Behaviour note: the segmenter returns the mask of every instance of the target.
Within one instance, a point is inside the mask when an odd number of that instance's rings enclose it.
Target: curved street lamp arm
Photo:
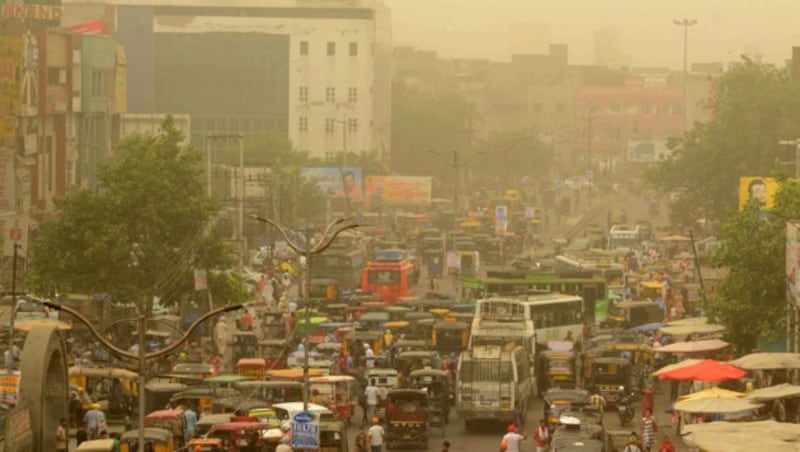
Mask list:
[[[355,223],[350,224],[346,225],[335,231],[330,236],[326,235],[322,241],[317,245],[310,250],[310,254],[317,254],[322,252],[326,249],[331,246],[336,237],[341,233],[347,230],[357,228],[359,225]]]
[[[334,227],[346,221],[351,221],[351,219],[349,218],[340,218],[336,220],[327,225],[326,229],[323,232],[323,237],[328,235]]]
[[[254,215],[249,215],[249,217],[258,221],[267,223],[274,227],[283,237],[286,241],[288,246],[294,251],[299,254],[305,254],[304,250],[296,244],[289,238],[287,233],[283,229],[282,227],[275,222],[267,218]]]
[[[47,301],[42,301],[41,303],[48,308],[68,313],[77,319],[86,326],[95,338],[103,344],[110,352],[119,357],[137,361],[140,358],[138,354],[134,354],[117,347],[102,335],[91,323],[88,319],[78,312],[71,308],[60,304]]]
[[[162,357],[168,355],[188,340],[192,332],[208,319],[217,315],[241,309],[244,305],[240,304],[236,304],[234,305],[229,305],[210,311],[198,318],[176,342],[165,348],[149,354],[145,355],[145,360],[150,360]]]

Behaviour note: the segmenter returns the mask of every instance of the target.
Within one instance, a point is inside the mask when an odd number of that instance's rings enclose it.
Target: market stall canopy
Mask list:
[[[69,330],[73,327],[69,323],[62,321],[54,319],[32,319],[30,320],[22,320],[16,321],[14,325],[14,329],[22,331],[29,331],[33,328],[37,326],[43,326],[54,327],[60,330]]]
[[[686,359],[677,363],[672,364],[665,366],[658,370],[650,374],[652,377],[656,377],[668,372],[685,367],[689,366],[694,365],[702,361],[701,359],[695,359]]]
[[[659,353],[695,353],[716,351],[725,348],[731,344],[718,339],[710,339],[712,340],[707,340],[683,342],[678,342],[660,347],[656,351]]]
[[[760,401],[768,401],[788,397],[793,397],[800,396],[800,386],[792,385],[793,384],[784,383],[778,385],[757,389],[748,394],[746,398],[748,399]]]
[[[722,421],[687,425],[683,428],[682,439],[687,445],[709,452],[750,452],[755,449],[773,452],[797,452],[800,438],[800,424],[788,423],[782,423],[772,420],[744,422],[732,422]]]
[[[698,324],[707,324],[708,322],[707,317],[691,317],[672,321],[667,323],[668,326],[678,326]]]
[[[693,393],[684,395],[678,398],[680,401],[697,400],[708,398],[744,398],[747,394],[745,393],[733,391],[717,387],[712,387],[707,389]]]
[[[120,368],[100,367],[93,367],[73,366],[68,369],[68,375],[71,377],[92,377],[113,378],[128,379],[130,380],[138,378],[138,374],[129,370]]]
[[[658,239],[659,241],[664,242],[687,242],[691,240],[690,238],[685,236],[679,235],[670,235],[666,236],[663,236]]]
[[[676,402],[673,407],[676,411],[690,413],[701,413],[716,414],[735,413],[758,409],[764,405],[753,401],[739,398],[721,397],[705,397],[707,398],[681,401]]]
[[[686,380],[716,382],[741,378],[746,375],[746,372],[729,364],[710,359],[706,359],[696,364],[669,371],[659,375],[659,379]]]
[[[800,368],[800,353],[772,353],[763,352],[759,353],[754,353],[746,355],[729,362],[731,364],[737,367],[748,370],[790,369],[795,369]]]
[[[696,324],[692,324],[672,326],[666,326],[658,329],[662,334],[666,334],[672,336],[687,336],[693,334],[709,334],[721,332],[725,330],[725,326],[721,325],[697,323]]]

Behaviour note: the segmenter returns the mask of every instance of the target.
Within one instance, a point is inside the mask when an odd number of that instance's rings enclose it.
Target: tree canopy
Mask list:
[[[689,226],[695,219],[705,218],[718,225],[725,217],[727,210],[737,205],[738,178],[744,176],[765,176],[771,173],[777,159],[793,160],[794,148],[789,152],[777,144],[782,139],[794,139],[800,132],[800,83],[790,77],[788,71],[745,59],[732,67],[713,84],[713,98],[710,104],[713,117],[708,123],[695,125],[681,137],[671,140],[669,145],[673,152],[672,156],[656,165],[647,175],[649,182],[662,191],[679,193],[671,207],[672,221]]]
[[[193,290],[193,269],[223,269],[229,266],[226,248],[212,226],[212,218],[217,211],[217,204],[205,195],[203,156],[193,148],[180,145],[183,138],[169,117],[158,134],[150,136],[136,135],[123,140],[118,147],[116,159],[98,169],[99,191],[76,190],[55,201],[58,220],[42,223],[31,245],[33,258],[28,276],[30,286],[42,293],[109,293],[117,301],[143,302],[157,295],[167,304],[176,302]]]

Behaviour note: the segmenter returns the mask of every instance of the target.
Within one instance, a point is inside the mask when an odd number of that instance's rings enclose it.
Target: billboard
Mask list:
[[[645,163],[650,162],[656,162],[665,159],[671,155],[672,151],[667,146],[665,141],[637,141],[629,140],[627,144],[627,160],[631,162],[641,162]]]
[[[361,168],[355,167],[338,168],[332,167],[313,167],[311,168],[303,168],[301,171],[301,176],[314,181],[317,185],[327,196],[335,198],[344,198],[346,193],[350,199],[362,199],[362,172]]]
[[[757,200],[762,209],[767,210],[772,208],[774,203],[774,197],[778,189],[779,184],[776,179],[768,177],[740,177],[739,190],[739,210],[743,209],[751,197]]]
[[[373,206],[377,203],[382,203],[396,205],[430,205],[431,201],[431,177],[397,176],[368,176],[366,179],[366,192],[370,205]]]
[[[787,297],[790,303],[795,303],[797,306],[800,301],[800,297],[798,293],[800,290],[800,285],[797,280],[798,276],[798,267],[800,267],[800,230],[797,225],[791,222],[787,222],[786,259],[786,283]]]

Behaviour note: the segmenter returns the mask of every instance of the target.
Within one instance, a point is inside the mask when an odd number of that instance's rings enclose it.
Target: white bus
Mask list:
[[[576,343],[581,341],[583,332],[583,322],[584,302],[582,298],[578,296],[558,293],[545,294],[520,297],[520,302],[523,306],[526,318],[533,322],[536,333],[536,341],[541,345],[546,345],[543,349],[547,349],[546,344],[551,341],[563,341],[570,335]]]
[[[615,224],[610,229],[608,239],[608,244],[607,248],[611,250],[620,249],[624,249],[635,250],[639,245],[641,240],[640,231],[640,226],[638,225]]]
[[[528,373],[530,366],[528,353],[521,347],[510,344],[506,346],[492,345],[477,345],[461,353],[459,360],[456,385],[456,407],[460,418],[465,419],[465,428],[469,430],[476,426],[476,421],[483,420],[503,421],[507,424],[514,422],[513,409],[518,402],[522,403],[522,413],[527,413],[527,402],[532,390],[531,379]]]
[[[475,309],[475,313],[470,332],[469,348],[479,345],[499,345],[504,346],[510,343],[520,346],[532,357],[536,355],[536,349],[537,339],[533,321],[526,315],[524,306],[516,299],[505,297],[491,297],[486,299],[478,300]],[[535,361],[531,360],[529,373],[532,379],[535,379]]]

